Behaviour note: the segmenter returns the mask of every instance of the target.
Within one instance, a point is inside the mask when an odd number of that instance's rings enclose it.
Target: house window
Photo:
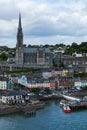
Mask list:
[[[73,61],[73,65],[75,65],[75,61]]]

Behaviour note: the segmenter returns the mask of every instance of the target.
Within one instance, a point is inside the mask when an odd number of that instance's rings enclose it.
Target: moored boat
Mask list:
[[[61,108],[64,104],[65,106],[67,101],[66,100],[61,100],[59,104],[60,104]]]
[[[67,105],[63,105],[62,108],[63,112],[67,113],[71,113],[71,110],[69,106]]]

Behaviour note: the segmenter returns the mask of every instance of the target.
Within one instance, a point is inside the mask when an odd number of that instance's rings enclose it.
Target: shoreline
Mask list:
[[[44,108],[44,103],[38,103],[36,104],[28,104],[24,106],[20,104],[9,106],[10,105],[5,105],[3,104],[0,108],[0,115],[4,115],[9,114],[20,112],[24,113],[27,112],[31,112],[31,111]]]

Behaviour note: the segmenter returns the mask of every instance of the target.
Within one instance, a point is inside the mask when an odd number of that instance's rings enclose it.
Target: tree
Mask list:
[[[87,86],[84,86],[83,89],[86,90],[87,90]]]
[[[60,62],[59,67],[63,67],[64,69],[65,66],[63,62]]]
[[[48,93],[50,92],[50,89],[49,88],[45,88],[45,92]]]
[[[0,54],[0,60],[2,61],[6,61],[8,57],[7,57],[5,53],[4,52]]]
[[[42,47],[45,47],[47,48],[51,45],[46,44]]]
[[[72,48],[77,49],[78,49],[78,44],[74,42],[73,42],[71,46]]]
[[[41,90],[38,88],[32,88],[32,92],[37,93]]]

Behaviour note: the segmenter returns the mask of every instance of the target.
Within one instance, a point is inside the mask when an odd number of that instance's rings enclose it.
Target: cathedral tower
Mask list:
[[[16,64],[23,64],[23,35],[21,21],[21,14],[19,12],[19,21],[17,33],[17,38],[16,51]]]

